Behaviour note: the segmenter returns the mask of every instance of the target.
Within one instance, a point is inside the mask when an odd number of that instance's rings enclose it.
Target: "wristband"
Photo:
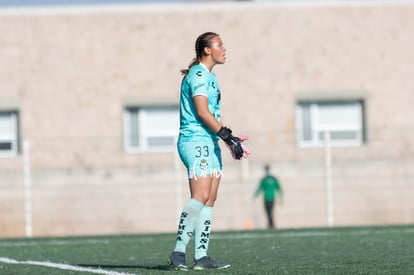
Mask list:
[[[226,127],[221,127],[221,128],[217,133],[217,134],[222,140],[227,141],[232,135],[232,130]]]

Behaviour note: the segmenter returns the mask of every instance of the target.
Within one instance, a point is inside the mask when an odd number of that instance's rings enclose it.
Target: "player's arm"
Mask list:
[[[221,122],[217,121],[213,114],[212,114],[208,108],[208,98],[202,95],[198,95],[193,97],[194,102],[197,114],[201,121],[221,138],[226,144],[229,148],[234,159],[238,159],[239,160],[248,156],[249,152],[247,148],[241,144],[245,139],[238,138],[232,135],[232,131],[228,128],[223,126]]]
[[[208,108],[208,97],[202,95],[198,95],[193,97],[193,99],[198,117],[200,118],[203,123],[215,133],[218,133],[219,131],[223,126],[220,122],[218,122],[214,116],[210,111]]]
[[[262,182],[260,182],[254,194],[254,197],[257,197],[263,190],[262,186]]]
[[[278,189],[277,190],[280,198],[283,198],[284,195],[283,190],[278,180],[277,181],[277,185]]]

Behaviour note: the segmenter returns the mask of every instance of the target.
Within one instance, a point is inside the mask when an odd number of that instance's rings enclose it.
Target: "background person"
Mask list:
[[[255,193],[255,198],[261,193],[263,193],[263,199],[269,228],[274,228],[275,224],[273,218],[274,213],[273,211],[275,206],[275,202],[277,198],[283,198],[283,192],[280,184],[278,179],[270,173],[270,166],[266,164],[264,168],[265,172],[265,176],[260,180],[259,184]]]

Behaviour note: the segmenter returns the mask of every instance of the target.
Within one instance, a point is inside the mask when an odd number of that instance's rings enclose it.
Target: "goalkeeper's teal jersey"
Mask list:
[[[192,97],[200,95],[208,97],[208,109],[219,122],[221,118],[220,99],[220,91],[215,74],[208,71],[208,70],[203,64],[197,64],[190,68],[189,72],[183,79],[181,85],[180,110],[180,127],[179,140],[182,141],[194,140],[195,137],[205,138],[206,137],[212,139],[217,140],[218,136],[207,127],[200,119],[197,114],[194,102]]]

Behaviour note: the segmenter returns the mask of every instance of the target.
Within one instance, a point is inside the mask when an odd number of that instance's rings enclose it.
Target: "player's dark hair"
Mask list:
[[[195,43],[195,50],[196,56],[189,65],[187,69],[183,69],[180,71],[184,76],[188,74],[190,68],[195,65],[200,63],[200,59],[205,55],[204,48],[207,47],[211,47],[211,41],[214,37],[219,36],[217,33],[211,32],[206,32],[198,36]]]

